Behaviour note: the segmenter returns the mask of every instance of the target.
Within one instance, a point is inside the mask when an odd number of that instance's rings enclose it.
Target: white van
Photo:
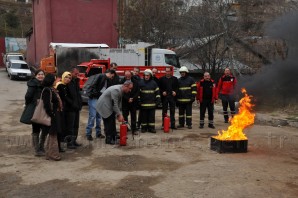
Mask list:
[[[8,78],[9,76],[11,80],[16,79],[25,79],[27,80],[31,78],[32,77],[32,73],[28,66],[26,62],[21,60],[10,60],[7,65]]]

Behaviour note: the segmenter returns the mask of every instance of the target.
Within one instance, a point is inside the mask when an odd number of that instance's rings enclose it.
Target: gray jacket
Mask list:
[[[122,96],[123,94],[122,89],[122,85],[114,85],[105,90],[102,95],[101,95],[97,101],[96,108],[97,112],[104,118],[108,118],[113,112],[117,115],[120,115],[121,113]]]

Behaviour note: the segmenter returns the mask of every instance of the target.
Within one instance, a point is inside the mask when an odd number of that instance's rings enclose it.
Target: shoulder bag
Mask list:
[[[34,123],[41,124],[47,126],[51,126],[51,118],[46,112],[44,107],[44,103],[42,99],[42,95],[45,88],[42,91],[40,98],[40,99],[37,100],[37,105],[34,112],[33,116],[31,120]],[[50,89],[50,101],[52,101],[52,92]]]

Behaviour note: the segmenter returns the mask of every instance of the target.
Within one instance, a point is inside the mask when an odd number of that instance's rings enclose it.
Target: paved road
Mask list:
[[[10,80],[5,69],[1,67],[0,72],[0,77],[1,81],[0,86],[0,111],[7,111],[7,109],[13,102],[18,101],[24,101],[24,96],[26,92],[27,88],[27,84],[26,86],[27,81],[14,80]]]

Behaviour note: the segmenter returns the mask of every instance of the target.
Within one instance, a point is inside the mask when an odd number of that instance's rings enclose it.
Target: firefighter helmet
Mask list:
[[[153,74],[151,70],[150,69],[146,69],[144,72],[144,75],[148,75],[148,74],[152,76]]]
[[[182,66],[179,70],[179,72],[184,72],[188,73],[189,71],[187,67],[186,66]]]

